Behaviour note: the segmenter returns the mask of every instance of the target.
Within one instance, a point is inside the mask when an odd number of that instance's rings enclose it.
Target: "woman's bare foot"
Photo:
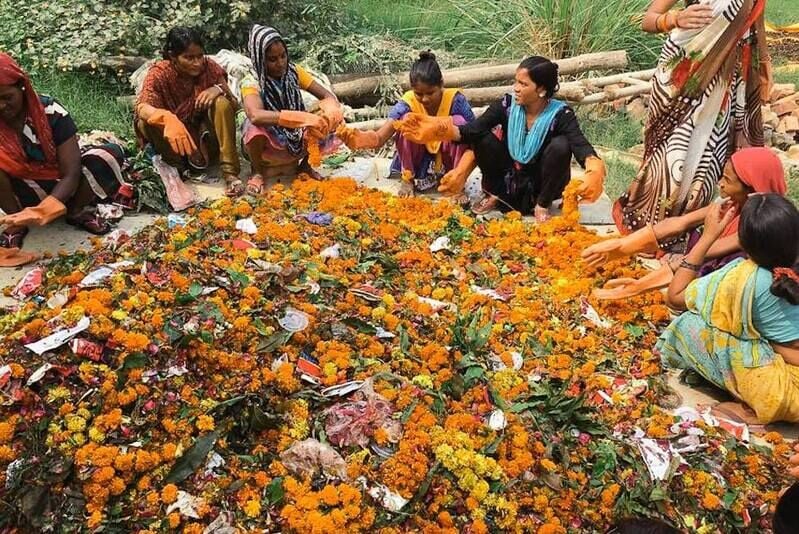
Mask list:
[[[414,189],[413,184],[403,181],[400,186],[398,192],[398,196],[402,198],[406,198],[414,196]]]
[[[311,179],[319,181],[323,181],[324,177],[313,168],[308,162],[307,158],[303,160],[298,169],[298,173],[304,174],[308,175]]]
[[[483,193],[483,196],[473,203],[471,209],[476,214],[484,214],[496,209],[499,202],[498,198],[495,196],[487,193]]]
[[[536,223],[543,223],[547,221],[551,218],[549,211],[549,208],[546,208],[536,205],[534,209],[534,215]]]
[[[763,428],[764,424],[758,419],[756,413],[748,406],[739,402],[721,402],[711,407],[711,414],[715,416],[731,420],[738,423],[743,423],[753,427]]]
[[[224,179],[226,183],[225,195],[229,197],[233,198],[241,196],[244,192],[244,185],[242,181],[237,176],[233,175],[225,175]]]
[[[249,179],[247,183],[246,190],[246,194],[253,196],[258,196],[262,194],[264,190],[265,183],[262,174],[253,174]]]

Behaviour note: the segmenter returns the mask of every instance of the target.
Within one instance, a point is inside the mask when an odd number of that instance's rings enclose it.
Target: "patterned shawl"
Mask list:
[[[138,98],[138,104],[147,104],[159,109],[165,109],[173,113],[184,123],[190,123],[195,114],[195,101],[197,96],[205,90],[217,84],[225,84],[227,80],[227,75],[224,69],[211,59],[205,57],[205,63],[202,73],[196,78],[191,77],[180,73],[170,60],[161,60],[154,64],[148,72]]]
[[[60,176],[56,149],[51,128],[39,97],[33,88],[29,77],[11,57],[4,53],[0,53],[0,85],[12,85],[21,84],[26,115],[26,123],[36,134],[45,157],[45,162],[29,161],[23,149],[19,132],[0,119],[0,168],[11,176],[20,179],[56,179]]]
[[[274,28],[258,25],[254,25],[250,32],[248,46],[250,57],[257,74],[263,105],[266,110],[279,112],[285,110],[305,111],[296,68],[290,61],[286,73],[279,79],[273,79],[267,74],[266,58],[269,47],[276,42],[284,42],[281,36]],[[303,150],[303,129],[291,129],[274,126],[287,140],[287,148],[292,155],[300,155]]]

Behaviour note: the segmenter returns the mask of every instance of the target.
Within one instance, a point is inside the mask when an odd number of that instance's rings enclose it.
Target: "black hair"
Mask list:
[[[779,500],[776,507],[772,522],[772,527],[774,534],[792,534],[799,531],[799,483],[795,483],[785,492]]]
[[[420,52],[417,60],[412,64],[409,75],[410,79],[410,84],[414,85],[419,82],[433,86],[439,86],[443,85],[443,76],[439,64],[437,63],[435,54],[428,50]]]
[[[162,50],[162,55],[165,60],[181,54],[192,44],[197,44],[200,48],[204,48],[203,39],[198,29],[191,27],[177,26],[169,30],[166,37],[164,46]]]
[[[539,56],[532,56],[523,60],[518,67],[526,70],[531,80],[537,85],[546,88],[546,98],[552,98],[559,89],[559,79],[558,72],[559,68],[557,64],[546,58]]]
[[[658,520],[646,518],[628,518],[620,521],[613,527],[609,529],[607,534],[681,534],[681,531],[668,524]]]
[[[750,195],[742,210],[738,231],[739,240],[743,249],[751,259],[761,267],[771,270],[778,268],[790,268],[797,272],[799,257],[799,211],[791,201],[778,194],[770,193]],[[776,277],[771,288],[772,294],[789,302],[794,305],[799,305],[799,283],[787,276]]]

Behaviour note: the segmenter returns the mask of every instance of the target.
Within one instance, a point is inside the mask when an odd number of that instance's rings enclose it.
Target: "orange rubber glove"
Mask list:
[[[585,166],[585,174],[580,178],[576,178],[583,183],[578,191],[578,194],[582,200],[590,203],[594,202],[601,196],[604,189],[604,183],[606,175],[606,169],[604,161],[595,156],[591,156],[586,159]]]
[[[147,118],[147,124],[155,126],[161,126],[163,129],[163,134],[172,149],[176,154],[187,157],[193,154],[197,148],[190,134],[185,126],[176,115],[164,109],[156,109],[154,113]]]
[[[627,278],[622,278],[608,281],[603,289],[595,289],[592,295],[600,300],[618,300],[630,298],[651,291],[668,287],[674,277],[674,273],[669,265],[663,265],[639,279]]]
[[[371,130],[360,130],[340,125],[336,131],[336,135],[344,142],[346,146],[352,150],[373,149],[380,147],[380,141],[377,131]]]
[[[458,133],[458,129],[451,116],[441,117],[434,117],[418,113],[410,112],[405,115],[402,120],[394,121],[394,128],[411,141],[418,144],[425,144],[429,142],[440,141],[451,141],[457,138]]]
[[[327,132],[327,122],[322,116],[302,111],[284,110],[279,112],[278,125],[282,127],[291,129],[310,128],[319,133],[323,133]]]
[[[322,113],[322,115],[326,120],[328,124],[328,132],[335,131],[338,126],[343,122],[343,112],[341,104],[335,98],[326,98],[319,101],[319,107]]]
[[[442,177],[438,189],[438,191],[447,195],[452,196],[461,194],[464,190],[466,182],[468,178],[477,165],[474,153],[471,149],[464,153],[456,166]]]
[[[0,248],[0,267],[17,267],[34,261],[39,258],[38,254],[22,251],[18,248]]]
[[[597,267],[607,262],[619,259],[638,253],[653,253],[657,251],[658,247],[658,241],[652,225],[649,225],[623,237],[606,240],[586,248],[581,255],[584,261],[593,267]]]
[[[43,226],[51,222],[66,213],[66,208],[64,204],[54,196],[50,195],[45,198],[36,206],[26,208],[16,213],[3,217],[0,223],[4,223],[10,226],[31,226],[29,225]]]

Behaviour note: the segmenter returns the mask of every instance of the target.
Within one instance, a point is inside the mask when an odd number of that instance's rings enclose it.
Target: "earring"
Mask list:
[[[539,97],[543,99],[544,98],[546,97],[546,93],[539,93]]]

